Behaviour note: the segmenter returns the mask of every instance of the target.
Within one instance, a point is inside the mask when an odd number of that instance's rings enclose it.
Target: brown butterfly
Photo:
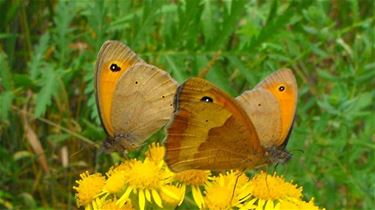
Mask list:
[[[136,55],[130,48],[118,41],[106,41],[102,46],[97,56],[96,69],[96,81],[95,85],[97,106],[102,124],[107,135],[104,146],[109,151],[115,150],[120,151],[134,149],[142,144],[147,138],[166,124],[170,118],[173,109],[172,104],[177,85],[168,73],[154,66],[147,64]]]
[[[184,82],[177,90],[174,101],[174,113],[173,118],[169,125],[166,143],[166,162],[173,171],[181,171],[191,169],[219,170],[251,168],[273,162],[284,162],[291,157],[284,148],[293,123],[297,99],[297,87],[293,73],[289,70],[280,70],[269,76],[252,90],[244,93],[235,100],[224,92],[205,80],[198,78],[191,78]]]
[[[271,158],[273,162],[283,163],[290,159],[290,154],[285,151],[284,150],[290,136],[294,122],[297,103],[298,90],[295,77],[292,71],[288,69],[281,69],[270,75],[256,86],[253,90],[247,91],[240,95],[236,99],[244,109],[252,121],[256,129],[261,145],[270,153],[269,158]]]

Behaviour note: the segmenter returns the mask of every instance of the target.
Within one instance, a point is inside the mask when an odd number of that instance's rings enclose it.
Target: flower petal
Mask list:
[[[199,188],[199,186],[192,186],[192,190],[193,198],[199,208],[202,208],[203,207],[203,203],[204,203],[203,197]]]
[[[279,202],[275,205],[274,209],[276,210],[280,210],[280,202]]]
[[[139,191],[139,206],[140,210],[144,210],[145,208],[145,195],[143,190],[141,188]]]
[[[263,206],[265,205],[265,200],[261,199],[258,200],[258,205],[256,209],[257,210],[263,210]]]
[[[92,202],[92,206],[94,210],[99,210],[102,205],[103,205],[104,201],[104,198],[103,200],[99,198],[97,198]]]
[[[186,191],[186,185],[184,185],[182,186],[183,192],[182,194],[185,195]],[[181,205],[184,199],[184,196],[181,196],[181,199],[178,205],[179,207]]]
[[[133,189],[133,187],[129,186],[128,187],[125,192],[119,199],[116,203],[116,205],[121,206],[123,206],[129,197],[130,194]]]
[[[161,208],[163,208],[161,199],[157,191],[156,190],[152,190],[151,192],[154,200],[157,205]]]
[[[144,190],[147,201],[151,202],[151,195],[149,190],[147,189]]]
[[[266,203],[265,208],[265,210],[274,210],[274,204],[272,200],[268,200]]]
[[[253,209],[257,208],[256,207],[256,205],[254,203],[259,199],[253,199],[248,201],[244,204],[244,205],[240,207],[240,210]]]
[[[161,189],[163,193],[164,193],[168,196],[176,200],[180,200],[179,199],[178,195],[175,194],[166,188],[164,187],[161,188]]]

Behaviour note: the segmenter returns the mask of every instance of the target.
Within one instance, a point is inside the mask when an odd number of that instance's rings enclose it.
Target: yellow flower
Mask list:
[[[275,205],[273,200],[265,200],[255,198],[248,201],[243,204],[239,205],[240,208],[238,209],[243,210],[253,209],[260,210],[264,210],[262,209],[271,210],[279,210],[279,205]]]
[[[240,210],[250,209],[263,210],[263,209],[270,210],[319,210],[319,207],[315,206],[313,200],[307,202],[300,200],[299,199],[290,197],[291,198],[288,198],[276,201],[271,200],[253,199],[245,204],[245,205],[241,206]],[[255,204],[256,202],[257,200],[257,204]]]
[[[314,205],[313,200],[306,202],[302,200],[302,187],[298,187],[297,185],[285,181],[281,176],[273,175],[269,175],[264,172],[261,172],[257,175],[249,182],[251,186],[251,199],[238,206],[241,209],[254,209],[258,210],[267,209],[271,210],[294,209],[320,209]]]
[[[189,185],[193,185],[197,186],[205,184],[208,180],[209,174],[210,176],[210,171],[204,170],[197,170],[191,169],[193,170],[186,170],[175,174],[175,179],[180,182]]]
[[[208,182],[208,178],[210,174],[210,171],[202,170],[187,170],[175,174],[175,180],[176,180],[180,183],[181,183],[182,187],[185,191],[187,185],[191,185],[193,198],[195,202],[199,208],[202,208],[204,204],[204,201],[202,193],[200,187],[204,185],[204,184]]]
[[[170,185],[165,185],[161,193],[161,197],[162,199],[165,203],[173,208],[174,208],[178,205],[182,205],[181,204],[183,201],[185,193],[185,191],[184,187],[180,186]]]
[[[314,204],[314,200],[312,199],[308,202],[302,201],[298,199],[293,198],[289,198],[291,199],[280,200],[279,207],[280,205],[280,210],[296,209],[311,210],[319,210],[319,207]]]
[[[129,170],[125,171],[124,175],[124,179],[126,183],[125,191],[118,201],[117,204],[121,207],[129,197],[132,192],[138,195],[139,208],[142,210],[145,208],[146,200],[150,202],[154,201],[161,209],[162,207],[162,201],[160,197],[159,192],[166,184],[170,178],[170,173],[166,171],[157,163],[146,158],[144,161],[135,160],[131,162]]]
[[[210,176],[210,171],[198,170],[188,170],[177,173],[170,172],[163,159],[166,149],[158,144],[151,144],[144,161],[133,159],[125,161],[119,165],[112,167],[106,174],[107,180],[103,175],[96,173],[91,175],[87,172],[80,174],[81,179],[76,181],[79,185],[72,187],[77,191],[76,198],[78,207],[83,205],[86,210],[115,209],[134,209],[130,199],[138,204],[139,209],[144,210],[146,206],[146,202],[154,203],[160,208],[165,208],[172,209],[181,204],[184,200],[193,203],[191,199],[185,197],[187,187],[191,186],[192,195],[195,202],[199,208],[212,209],[250,209],[261,210],[265,209],[269,210],[300,209],[308,209],[315,210],[320,208],[314,204],[313,198],[308,202],[302,200],[302,188],[290,182],[286,182],[284,178],[275,174],[271,175],[261,172],[250,180],[244,173],[236,171],[231,171],[214,177]],[[156,208],[155,204],[149,208]],[[177,182],[175,186],[171,182]]]
[[[259,199],[268,200],[272,200],[281,199],[287,197],[293,197],[299,199],[302,195],[302,187],[298,187],[297,185],[287,182],[280,176],[266,174],[266,173],[262,171],[257,175],[250,181],[253,188],[252,195]]]
[[[218,176],[213,178],[212,182],[207,183],[205,194],[205,207],[209,209],[231,209],[239,206],[250,197],[250,193],[252,189],[250,184],[246,175],[242,173],[230,171],[225,174],[221,174]]]
[[[101,205],[99,209],[102,210],[132,210],[134,209],[132,205],[130,200],[125,203],[122,207],[120,207],[116,204],[117,200],[108,200],[104,201]]]
[[[109,173],[111,173],[117,171],[125,171],[130,170],[131,164],[137,160],[131,159],[129,160],[127,160],[118,165],[114,167],[111,167],[110,171],[109,169]]]
[[[123,192],[125,187],[126,183],[125,175],[126,171],[130,170],[130,166],[133,161],[134,163],[134,160],[127,160],[129,161],[125,161],[119,165],[115,166],[112,166],[106,174],[107,178],[108,177],[103,188],[102,193],[100,193],[100,196],[104,194],[103,200],[104,198],[104,200],[111,194],[115,194]]]
[[[153,144],[149,145],[149,149],[147,153],[146,152],[146,157],[151,160],[157,162],[163,162],[164,160],[165,151],[165,147],[161,146],[157,143],[151,143]]]
[[[126,172],[122,170],[110,170],[107,174],[108,177],[104,186],[103,189],[104,192],[109,193],[115,194],[122,191],[125,186],[126,182],[125,178],[125,174]]]
[[[78,186],[74,186],[73,188],[77,191],[76,195],[77,199],[77,203],[78,207],[82,205],[86,206],[86,207],[90,208],[91,204],[97,196],[98,196],[102,189],[105,184],[105,177],[98,173],[97,173],[90,175],[87,171],[81,174],[80,173],[81,180],[77,180]]]

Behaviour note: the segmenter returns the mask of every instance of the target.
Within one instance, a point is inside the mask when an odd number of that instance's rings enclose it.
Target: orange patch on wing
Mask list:
[[[117,61],[111,61],[104,64],[99,77],[100,78],[99,85],[99,96],[101,103],[101,107],[100,107],[102,115],[102,119],[105,127],[109,135],[113,135],[113,129],[111,119],[111,114],[113,94],[117,84],[117,82],[120,78],[134,63]],[[116,65],[121,69],[117,71],[111,71],[111,65],[114,64]]]
[[[296,95],[297,94],[296,89],[297,88],[293,88],[287,83],[277,84],[271,83],[264,87],[267,89],[277,98],[280,106],[281,122],[281,136],[279,139],[284,141],[286,138],[288,134],[294,118],[294,114],[296,109],[296,103],[297,103],[295,94]],[[281,145],[284,142],[278,142],[277,146]],[[282,92],[278,89],[283,88],[281,87],[285,88]]]

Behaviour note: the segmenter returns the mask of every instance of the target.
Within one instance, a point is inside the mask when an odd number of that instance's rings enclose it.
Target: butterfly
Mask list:
[[[173,99],[177,86],[177,82],[166,72],[152,65],[146,63],[135,54],[129,47],[118,41],[106,41],[102,46],[98,54],[96,64],[96,80],[95,84],[96,96],[96,101],[101,122],[107,135],[107,137],[103,145],[107,151],[115,151],[133,150],[138,147],[151,135],[157,131],[168,122],[173,111]]]
[[[235,169],[245,169],[263,165],[271,162],[282,163],[289,159],[290,155],[285,149],[293,125],[297,101],[297,83],[291,70],[283,69],[272,74],[257,85],[253,90],[245,92],[235,99],[224,92],[211,83],[201,78],[190,78],[178,87],[174,100],[174,113],[167,129],[168,134],[166,140],[166,155],[165,159],[170,169],[177,172],[190,169],[218,170]]]

